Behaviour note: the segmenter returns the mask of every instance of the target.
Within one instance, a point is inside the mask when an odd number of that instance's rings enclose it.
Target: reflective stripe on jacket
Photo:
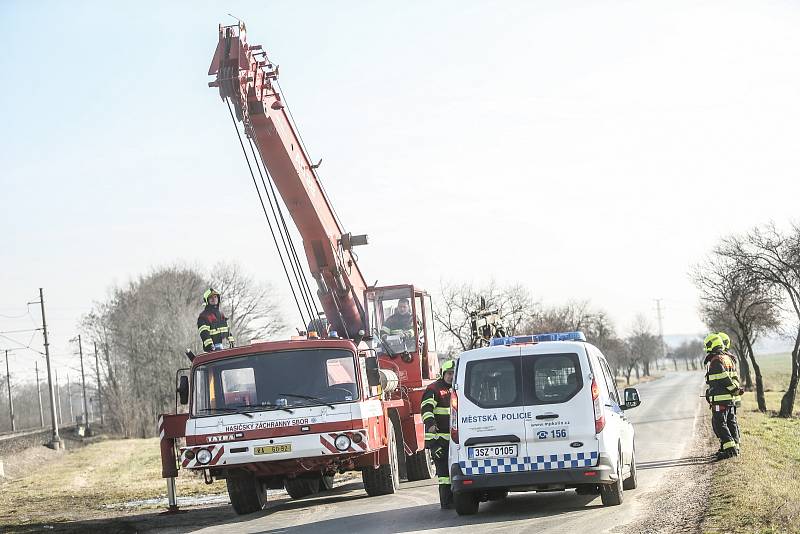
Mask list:
[[[208,352],[213,350],[214,345],[220,344],[227,339],[230,343],[234,340],[229,330],[227,319],[222,312],[217,306],[207,305],[200,314],[197,321],[198,330],[203,346],[204,351]]]
[[[712,355],[705,360],[708,365],[706,376],[707,392],[706,396],[711,404],[715,404],[734,405],[739,398],[738,391],[740,386],[736,372],[730,356],[721,353]]]
[[[425,427],[425,435],[426,447],[430,448],[442,445],[444,441],[449,441],[450,437],[449,429],[450,423],[450,386],[442,378],[429,385],[423,395],[420,407],[422,420]]]

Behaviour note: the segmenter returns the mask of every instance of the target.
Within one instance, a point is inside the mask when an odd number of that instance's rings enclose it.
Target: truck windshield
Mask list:
[[[224,413],[280,409],[316,405],[333,405],[343,402],[351,402],[359,398],[356,377],[355,356],[352,352],[341,349],[307,349],[256,354],[222,360],[199,366],[195,369],[194,384],[193,414],[200,416],[216,415]]]

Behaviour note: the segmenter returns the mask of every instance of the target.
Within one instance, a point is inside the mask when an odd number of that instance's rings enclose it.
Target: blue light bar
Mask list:
[[[583,332],[576,331],[574,332],[551,333],[503,337],[497,338],[493,338],[490,342],[490,346],[509,345],[529,343],[535,343],[551,341],[587,341]]]

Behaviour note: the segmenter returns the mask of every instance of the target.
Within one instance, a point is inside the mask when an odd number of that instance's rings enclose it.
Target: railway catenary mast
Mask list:
[[[229,102],[238,121],[243,123],[246,134],[254,141],[261,158],[281,196],[303,240],[303,245],[311,273],[317,285],[317,294],[332,328],[352,338],[365,328],[365,317],[361,300],[367,286],[351,250],[353,246],[366,244],[366,235],[354,236],[344,232],[314,170],[312,163],[292,122],[277,86],[278,67],[270,62],[261,46],[252,46],[247,43],[244,23],[231,26],[220,26],[218,44],[208,73],[217,77],[208,85],[218,88],[221,98]]]

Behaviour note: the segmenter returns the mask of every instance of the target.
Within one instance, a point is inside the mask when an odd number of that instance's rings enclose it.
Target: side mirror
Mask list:
[[[179,397],[179,401],[181,405],[187,405],[189,400],[189,381],[188,376],[184,375],[179,377],[179,384],[177,390]]]
[[[377,358],[376,356],[367,356],[365,363],[367,378],[368,385],[371,387],[380,386],[380,376]]]
[[[622,408],[625,410],[637,407],[641,404],[641,402],[637,388],[625,388],[624,393],[624,404]]]

